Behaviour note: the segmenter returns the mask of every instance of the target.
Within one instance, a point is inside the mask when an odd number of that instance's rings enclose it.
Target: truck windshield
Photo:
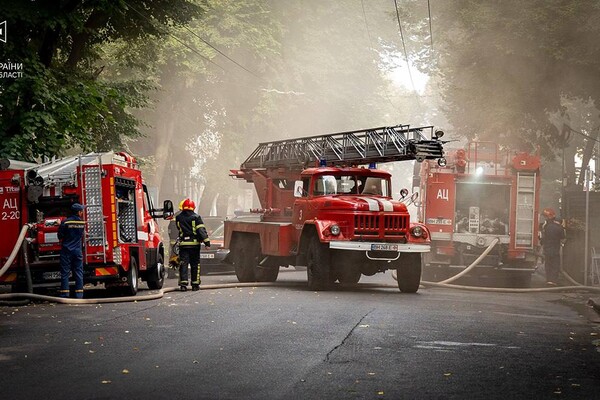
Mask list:
[[[340,175],[323,175],[314,180],[313,195],[317,196],[330,195],[359,194],[384,196],[389,198],[390,188],[388,179],[380,177],[368,176]]]

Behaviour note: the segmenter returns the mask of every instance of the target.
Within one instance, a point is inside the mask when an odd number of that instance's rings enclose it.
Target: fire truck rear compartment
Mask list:
[[[461,183],[457,182],[456,187],[455,221],[454,232],[463,233],[507,235],[509,223],[510,185],[506,184],[475,183],[469,182]]]

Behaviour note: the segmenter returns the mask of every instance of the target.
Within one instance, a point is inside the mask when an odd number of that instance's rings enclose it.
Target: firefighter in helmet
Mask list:
[[[565,238],[565,234],[563,226],[555,220],[556,214],[552,208],[545,208],[542,213],[546,220],[542,227],[542,233],[541,242],[543,249],[547,285],[555,286],[558,279],[560,270],[560,251],[562,243]]]
[[[195,203],[189,199],[185,199],[182,204],[182,211],[176,218],[176,222],[179,233],[179,247],[180,273],[179,280],[180,290],[185,291],[189,282],[188,279],[188,263],[191,268],[191,280],[192,290],[199,290],[200,280],[200,272],[199,263],[201,242],[205,244],[206,248],[210,248],[210,243],[209,238],[201,217],[194,212],[195,208]]]
[[[85,227],[85,223],[83,217],[84,206],[78,203],[74,203],[71,207],[71,215],[62,222],[58,230],[57,236],[62,241],[60,254],[61,282],[60,297],[69,298],[69,278],[71,271],[75,279],[75,297],[79,299],[83,298],[83,254],[82,250]]]

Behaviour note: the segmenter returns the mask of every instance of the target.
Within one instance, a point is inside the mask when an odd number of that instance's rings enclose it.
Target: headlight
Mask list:
[[[423,228],[420,226],[416,226],[412,228],[412,235],[417,238],[422,236],[424,232]]]
[[[340,234],[340,227],[338,225],[334,224],[335,225],[331,225],[330,230],[332,235],[336,236]]]

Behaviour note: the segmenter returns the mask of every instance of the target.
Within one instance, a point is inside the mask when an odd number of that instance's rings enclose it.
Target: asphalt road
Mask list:
[[[435,288],[421,288],[417,294],[400,294],[389,273],[366,278],[355,289],[341,288],[328,292],[312,292],[304,288],[305,272],[281,272],[279,281],[290,283],[285,286],[206,290],[168,293],[160,300],[96,305],[63,305],[44,302],[21,307],[0,307],[0,386],[3,399],[379,399],[585,399],[600,398],[600,326],[584,306],[587,293],[553,293],[517,294],[472,292]],[[235,276],[203,276],[203,284],[236,282]],[[85,297],[96,295],[90,290]]]

